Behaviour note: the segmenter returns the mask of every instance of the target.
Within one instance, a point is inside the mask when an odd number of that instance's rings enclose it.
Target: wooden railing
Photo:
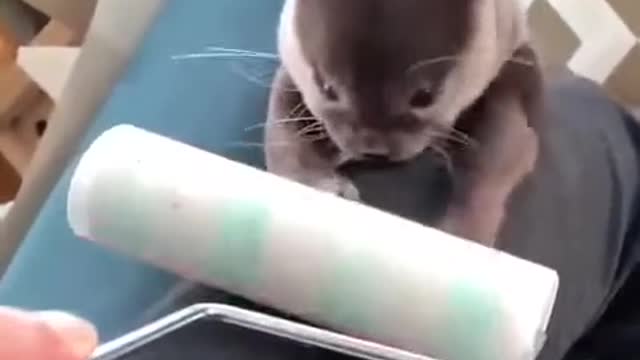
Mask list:
[[[41,137],[46,131],[50,114],[54,106],[54,100],[16,63],[19,47],[52,47],[77,47],[81,44],[95,6],[96,0],[0,0],[4,1],[23,1],[38,12],[39,16],[46,19],[46,24],[30,39],[21,42],[8,25],[0,24],[0,152],[4,158],[0,163],[0,193],[4,192],[1,185],[12,184],[15,188],[15,181],[5,180],[12,176],[2,169],[2,164],[8,162],[19,176],[24,175]]]

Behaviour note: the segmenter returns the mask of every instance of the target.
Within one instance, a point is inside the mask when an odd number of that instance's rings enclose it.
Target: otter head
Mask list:
[[[501,66],[521,40],[519,10],[512,0],[286,0],[279,29],[279,50],[282,64],[301,93],[305,103],[316,118],[324,124],[330,138],[345,153],[357,158],[371,156],[403,161],[414,157],[426,148],[447,137],[460,113],[477,100],[499,72]]]

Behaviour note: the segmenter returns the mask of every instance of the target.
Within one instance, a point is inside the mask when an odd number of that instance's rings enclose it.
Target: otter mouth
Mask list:
[[[376,171],[390,170],[404,166],[404,163],[391,161],[387,159],[363,158],[352,158],[338,164],[337,170],[341,173],[346,174],[350,174],[355,172],[359,172]]]
[[[403,181],[413,181],[410,179],[419,179],[425,177],[429,177],[436,176],[448,179],[449,172],[447,167],[439,158],[437,154],[425,150],[413,158],[403,161],[393,161],[382,158],[352,159],[346,160],[337,167],[338,172],[350,178],[357,177],[371,177],[394,178],[400,183]]]
[[[358,169],[358,171],[367,169],[372,170],[372,169],[383,170],[383,169],[390,170],[394,168],[398,168],[407,166],[407,164],[417,161],[425,155],[430,157],[431,155],[426,149],[413,156],[404,158],[397,158],[381,155],[368,155],[352,156],[342,153],[338,155],[337,166],[338,171],[350,171]]]
[[[363,163],[369,166],[379,167],[382,166],[392,166],[395,164],[401,164],[410,162],[421,156],[421,154],[429,151],[428,146],[414,153],[401,154],[397,153],[393,153],[382,155],[365,153],[361,154],[350,152],[337,146],[334,141],[334,145],[338,153],[336,162],[338,166],[349,166],[353,164],[358,164]]]
[[[341,155],[338,160],[338,167],[342,168],[346,168],[354,166],[377,167],[377,168],[385,166],[391,166],[401,163],[384,156],[368,155],[356,156]]]

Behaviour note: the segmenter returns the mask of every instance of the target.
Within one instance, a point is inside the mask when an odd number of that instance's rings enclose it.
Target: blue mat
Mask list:
[[[151,29],[131,64],[95,120],[83,143],[83,149],[101,132],[118,123],[127,122],[238,160],[261,166],[261,148],[244,146],[238,143],[259,141],[260,133],[247,133],[244,128],[263,121],[268,92],[267,87],[250,80],[250,74],[269,81],[268,74],[275,64],[273,60],[246,60],[218,59],[174,60],[173,55],[201,52],[208,46],[226,47],[274,53],[277,18],[282,2],[278,0],[183,0],[170,1]],[[174,286],[176,279],[170,275],[76,238],[71,232],[66,220],[66,199],[72,167],[70,166],[45,204],[0,286],[0,304],[37,309],[53,308],[70,310],[96,323],[103,339],[112,338],[136,326],[144,313]]]

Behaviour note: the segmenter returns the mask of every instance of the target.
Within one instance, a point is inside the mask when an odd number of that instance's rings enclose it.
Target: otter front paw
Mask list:
[[[346,199],[354,201],[360,201],[359,191],[355,186],[350,180],[346,178],[341,176],[335,175],[336,176],[325,178],[319,179],[313,182],[311,186],[321,191],[328,192]]]

